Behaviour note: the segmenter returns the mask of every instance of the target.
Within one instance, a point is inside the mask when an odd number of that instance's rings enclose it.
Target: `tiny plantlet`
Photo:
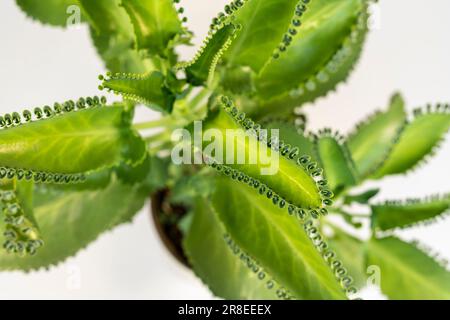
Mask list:
[[[362,288],[369,283],[379,285],[384,295],[391,299],[450,299],[450,275],[447,264],[429,249],[415,242],[402,241],[396,234],[397,230],[436,222],[449,212],[450,194],[428,195],[420,199],[374,201],[381,187],[360,191],[364,182],[407,173],[421,166],[435,153],[450,127],[450,105],[444,103],[430,104],[408,115],[400,93],[393,95],[388,105],[357,125],[350,134],[342,134],[328,127],[313,133],[307,129],[307,121],[294,110],[330,93],[348,78],[362,51],[368,29],[372,0],[233,0],[212,21],[207,38],[191,60],[181,61],[176,49],[191,44],[193,36],[180,0],[16,0],[19,7],[30,17],[43,23],[64,28],[77,24],[88,24],[93,43],[108,72],[99,76],[99,90],[119,95],[118,102],[110,103],[100,94],[26,109],[0,116],[0,240],[4,249],[0,254],[0,271],[37,270],[57,265],[87,246],[102,233],[131,220],[152,195],[153,214],[163,230],[176,230],[165,237],[177,250],[173,251],[219,298],[231,299],[357,299]],[[171,157],[178,141],[173,140],[173,131],[182,128],[196,139],[195,123],[199,123],[208,135],[200,133],[200,145],[187,140],[188,156],[201,161],[177,163]],[[133,119],[136,108],[149,108],[162,114],[157,120],[139,123]],[[364,229],[371,235],[365,239],[355,237],[353,231]],[[277,168],[267,174],[263,169],[271,165]]]

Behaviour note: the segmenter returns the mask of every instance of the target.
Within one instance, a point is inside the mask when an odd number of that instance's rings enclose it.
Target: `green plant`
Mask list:
[[[18,113],[7,114],[0,118],[0,164],[3,243],[6,250],[0,254],[0,270],[33,270],[59,263],[90,243],[101,233],[130,220],[143,205],[149,193],[164,189],[170,190],[159,213],[163,224],[178,227],[183,233],[183,247],[193,270],[217,296],[235,299],[352,299],[367,280],[366,268],[376,266],[381,270],[381,289],[390,299],[450,298],[450,274],[419,245],[404,242],[393,235],[394,230],[434,220],[446,213],[450,204],[450,196],[433,196],[423,200],[391,201],[375,205],[371,200],[380,190],[374,189],[355,194],[353,189],[364,181],[407,172],[417,167],[432,153],[450,127],[449,105],[439,105],[417,110],[413,119],[406,115],[402,98],[398,93],[392,99],[388,110],[377,113],[361,124],[347,137],[328,129],[313,133],[305,133],[306,122],[293,109],[325,95],[346,79],[360,55],[366,34],[369,2],[365,0],[235,0],[213,20],[208,38],[191,62],[179,62],[175,48],[189,44],[192,37],[178,0],[55,0],[51,1],[17,0],[18,5],[31,17],[48,24],[65,27],[67,23],[67,8],[74,5],[81,10],[80,23],[88,23],[94,44],[110,72],[100,78],[100,89],[123,95],[123,101],[108,105],[104,97],[82,98]],[[208,143],[190,148],[194,164],[174,165],[169,155],[175,144],[171,136],[176,128],[185,128],[196,136],[195,121],[225,138],[217,144],[222,148],[231,141],[238,149],[224,152],[226,158],[236,160],[241,150],[247,157],[258,155],[256,163],[238,162],[222,164],[217,153],[205,154]],[[372,235],[368,241],[363,241],[337,227],[328,216],[342,216],[349,228],[360,229],[370,222]],[[140,104],[163,113],[160,119],[144,123],[133,123],[134,109]],[[263,152],[277,158],[277,172],[271,175],[261,174]],[[350,206],[356,203],[370,207],[371,214],[356,214]],[[181,205],[184,209],[181,215],[166,215],[172,205]],[[146,136],[138,132],[161,127],[157,134]],[[262,129],[279,129],[279,137],[273,133]],[[196,162],[199,151],[205,161]]]

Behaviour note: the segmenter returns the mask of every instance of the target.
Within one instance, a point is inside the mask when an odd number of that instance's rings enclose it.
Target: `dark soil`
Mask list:
[[[151,196],[151,215],[160,238],[165,246],[174,257],[185,266],[190,267],[186,256],[182,247],[183,234],[178,227],[178,223],[184,216],[187,212],[186,208],[182,206],[172,204],[168,201],[170,193],[170,190],[166,189],[153,193]]]

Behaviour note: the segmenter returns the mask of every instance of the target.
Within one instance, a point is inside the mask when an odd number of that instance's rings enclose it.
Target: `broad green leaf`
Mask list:
[[[86,0],[78,0],[82,6],[88,18],[89,23],[94,30],[99,34],[108,34],[111,36],[114,34],[119,34],[131,37],[133,34],[133,27],[128,17],[126,12],[119,4],[120,0],[98,0],[94,1]]]
[[[413,169],[423,161],[426,156],[432,154],[434,150],[442,140],[450,127],[450,113],[447,111],[441,112],[438,108],[436,111],[432,111],[418,115],[414,120],[407,124],[398,141],[393,147],[391,152],[379,170],[374,173],[374,178],[379,178],[388,175],[404,173]]]
[[[158,54],[162,56],[167,56],[166,50],[171,42],[175,37],[183,32],[183,29],[173,0],[122,0],[121,4],[128,14],[133,24],[136,37],[136,41],[138,49],[145,49],[152,53]]]
[[[145,155],[146,147],[144,142],[131,127],[131,120],[127,114],[121,106],[106,107],[102,106],[64,113],[60,115],[55,115],[49,118],[21,124],[17,126],[4,129],[0,131],[0,165],[6,167],[36,171],[64,174],[82,173],[97,170],[118,164],[122,161],[133,163],[141,161]]]
[[[308,9],[302,16],[298,18],[301,24],[295,35],[287,34],[284,40],[286,42],[281,46],[285,49],[280,53],[278,58],[271,60],[262,70],[256,80],[256,85],[259,95],[264,99],[268,99],[298,88],[301,84],[306,84],[310,91],[315,91],[317,86],[322,86],[329,81],[336,83],[334,77],[339,68],[354,51],[358,52],[361,37],[358,32],[365,34],[366,30],[365,22],[358,19],[359,14],[365,13],[365,0],[315,0],[308,4]],[[325,67],[334,57],[334,72],[330,72]],[[338,51],[341,55],[341,60],[335,58]],[[321,75],[320,79],[313,79],[317,75]],[[343,47],[347,52],[341,51]],[[352,59],[353,64],[356,59]]]
[[[347,143],[354,161],[357,169],[361,177],[366,177],[379,167],[386,158],[391,150],[401,131],[406,121],[406,117],[403,98],[398,93],[392,97],[388,111],[376,114],[367,121],[358,126],[356,130],[348,139]]]
[[[367,2],[364,3],[355,23],[348,32],[347,36],[342,42],[342,46],[334,49],[338,50],[331,56],[325,64],[320,65],[309,74],[299,73],[292,75],[293,70],[298,70],[297,62],[287,68],[290,72],[292,78],[283,75],[269,89],[279,92],[276,96],[259,88],[260,94],[252,94],[252,99],[242,96],[243,102],[239,104],[240,108],[256,119],[260,119],[272,115],[278,116],[292,113],[293,109],[306,103],[315,101],[319,97],[324,96],[328,93],[336,90],[338,85],[347,79],[360,57],[367,34],[367,21],[368,17],[367,8]],[[271,63],[267,65],[268,70],[275,67],[276,63],[280,63],[285,59],[289,60],[290,57],[294,57],[300,54],[306,55],[312,50],[320,47],[313,43],[304,51],[300,51],[295,54],[290,54],[288,50],[294,50],[292,46],[296,42],[295,39],[302,43],[302,26],[297,30],[297,34],[291,42],[285,52],[281,52],[279,59],[273,60],[274,64]],[[316,43],[324,45],[335,41],[327,42],[321,40]],[[297,82],[300,77],[307,79],[301,82]],[[336,3],[339,1],[335,0],[328,3]],[[320,55],[314,58],[320,60]],[[256,82],[263,81],[256,78]],[[269,78],[266,78],[267,81],[273,81]],[[339,2],[344,3],[348,0]],[[276,67],[274,71],[276,73]]]
[[[266,288],[265,281],[259,279],[257,273],[255,273],[240,260],[239,256],[235,255],[228,246],[224,239],[225,229],[219,220],[216,214],[209,203],[205,200],[197,198],[194,213],[193,221],[183,244],[186,253],[196,275],[200,277],[214,294],[219,297],[226,299],[234,299],[238,300],[243,299],[276,299],[275,290],[270,290]]]
[[[232,45],[226,55],[227,59],[231,65],[238,65],[249,66],[257,73],[272,56],[274,51],[280,43],[284,35],[288,30],[295,12],[299,0],[246,0],[238,10],[233,13],[234,18],[233,23],[242,25],[242,31]]]
[[[358,194],[354,194],[346,195],[344,198],[344,204],[350,204],[354,202],[362,204],[368,204],[371,199],[379,193],[380,189],[376,188],[375,189],[371,189],[364,192]]]
[[[170,113],[172,111],[175,100],[174,94],[166,87],[165,78],[160,72],[155,71],[143,75],[133,74],[111,74],[111,76],[103,81],[102,87],[122,95],[126,99],[145,104],[152,108],[162,112]]]
[[[109,230],[122,222],[130,220],[143,205],[148,196],[148,190],[139,185],[131,186],[123,184],[115,179],[104,189],[96,190],[64,192],[40,188],[35,191],[35,198],[39,198],[39,205],[34,208],[35,219],[39,222],[41,234],[45,244],[35,256],[22,258],[9,255],[4,252],[0,252],[0,270],[23,270],[27,271],[55,265],[74,255],[93,241],[102,233]]]
[[[229,24],[218,30],[204,41],[204,44],[192,61],[186,64],[182,64],[178,67],[185,68],[188,81],[194,85],[198,86],[208,81],[208,79],[214,74],[218,61],[232,42],[235,36],[235,27],[233,24]]]
[[[260,197],[253,188],[228,180],[220,179],[217,184],[212,200],[213,205],[225,227],[237,244],[250,255],[257,258],[262,267],[291,292],[297,299],[345,299],[346,297],[331,269],[308,237],[302,226],[282,210],[272,205],[270,200],[264,197]]]
[[[328,243],[329,245],[343,263],[354,280],[353,285],[358,288],[363,288],[366,284],[366,279],[367,279],[365,267],[365,246],[362,241],[348,234],[339,228],[334,226],[332,227],[334,236],[328,237]]]
[[[446,300],[450,299],[450,273],[433,259],[421,250],[417,249],[414,245],[404,242],[394,237],[390,237],[382,239],[373,239],[369,241],[367,252],[368,256],[367,265],[369,266],[373,265],[379,267],[381,272],[380,276],[382,292],[387,295],[390,299],[397,300]]]
[[[127,72],[142,73],[148,71],[152,68],[152,63],[141,56],[134,47],[135,41],[133,26],[125,10],[119,6],[120,0],[79,0],[91,27],[91,36],[100,56],[103,58],[108,69],[113,72]]]
[[[323,167],[325,176],[331,188],[337,192],[343,189],[354,185],[357,181],[357,175],[355,171],[353,160],[352,160],[346,145],[336,139],[336,137],[328,133],[326,133],[316,139],[315,145],[317,157],[318,157],[322,167]]]
[[[286,206],[286,202],[295,206],[306,209],[316,209],[322,207],[322,200],[325,204],[328,200],[322,199],[323,195],[326,199],[330,192],[326,190],[322,192],[314,177],[315,173],[319,171],[317,164],[310,162],[310,157],[299,157],[298,150],[287,146],[281,146],[278,151],[275,146],[280,143],[273,140],[272,148],[268,148],[268,143],[263,140],[259,141],[256,134],[245,132],[245,125],[249,123],[250,119],[245,119],[245,114],[239,113],[232,106],[225,103],[217,112],[210,114],[203,124],[204,130],[208,130],[212,134],[210,142],[204,139],[203,144],[204,152],[220,164],[224,164],[228,167],[222,170],[222,165],[217,168],[231,176],[243,174],[241,181],[251,178],[258,180],[258,188],[262,184],[260,192],[273,199],[274,204]],[[217,150],[223,150],[222,154],[208,154],[207,150],[212,149]],[[265,132],[258,129],[260,134]],[[230,172],[232,168],[236,173]]]
[[[371,206],[372,212],[372,228],[376,230],[381,230],[383,231],[398,228],[403,228],[411,226],[421,222],[426,222],[435,219],[448,211],[450,207],[450,196],[447,196],[441,197],[431,197],[423,201],[419,200],[410,200],[405,203],[397,202],[386,202],[385,204],[375,205]]]
[[[72,10],[76,5],[79,9],[79,0],[44,0],[46,1],[38,0],[16,0],[17,5],[30,17],[39,21],[42,23],[51,25],[56,26],[66,27],[68,25],[70,16],[76,13]]]

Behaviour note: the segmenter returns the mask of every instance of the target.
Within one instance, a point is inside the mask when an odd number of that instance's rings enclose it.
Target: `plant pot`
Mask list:
[[[155,226],[160,239],[167,250],[183,265],[188,268],[191,268],[182,246],[183,234],[179,228],[177,222],[187,213],[187,209],[185,207],[171,204],[168,200],[170,193],[170,189],[165,189],[153,193],[151,196],[151,210],[150,214]]]

